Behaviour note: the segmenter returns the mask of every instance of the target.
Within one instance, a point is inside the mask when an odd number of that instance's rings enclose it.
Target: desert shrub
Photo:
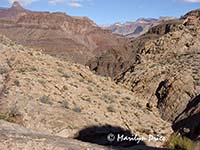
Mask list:
[[[8,71],[8,69],[6,67],[2,66],[0,66],[0,73],[1,75],[7,73]]]
[[[30,72],[34,72],[37,71],[37,68],[33,67],[30,67],[29,70]]]
[[[21,113],[19,111],[17,106],[15,104],[14,106],[10,108],[9,115],[9,117],[15,117],[21,115]]]
[[[5,113],[0,113],[0,119],[4,120],[9,122],[16,123],[19,121],[19,117],[20,119],[22,115],[19,111],[17,106],[15,105],[12,107],[11,107],[9,111]]]
[[[71,108],[69,107],[69,103],[65,100],[61,102],[61,106],[66,109],[67,109]]]
[[[70,77],[70,75],[66,73],[62,73],[64,74],[62,75],[65,79],[69,79]]]
[[[111,95],[105,94],[103,94],[101,98],[103,100],[107,103],[114,103],[116,101],[114,99],[115,97]]]
[[[19,80],[16,79],[14,82],[14,83],[16,86],[20,86],[20,84]]]
[[[89,92],[93,92],[93,91],[92,87],[88,86],[87,88]]]
[[[42,79],[39,79],[38,81],[40,84],[44,86],[46,83],[46,81]]]
[[[45,104],[52,104],[52,102],[50,100],[49,96],[43,95],[43,96],[39,98],[40,102],[44,103]]]
[[[0,113],[0,120],[7,120],[8,116],[8,115],[4,113]]]
[[[80,107],[76,106],[77,107],[73,108],[73,111],[79,113],[82,111]]]
[[[68,88],[65,84],[63,87],[64,92],[65,91],[69,89]]]
[[[21,68],[17,71],[20,73],[25,73],[27,69],[25,68]]]
[[[111,106],[111,105],[107,107],[108,112],[116,112],[115,108],[113,107],[115,106]]]
[[[122,98],[125,100],[129,100],[128,101],[132,99],[128,96]]]
[[[194,148],[194,143],[189,139],[185,137],[179,136],[181,135],[173,134],[170,138],[168,142],[167,143],[167,147],[170,148],[174,150],[193,150]]]
[[[118,90],[116,90],[117,95],[118,94],[121,94],[122,92]]]
[[[81,99],[88,102],[91,102],[91,98],[87,95],[83,95],[82,94]]]
[[[64,73],[62,72],[64,72],[62,68],[58,68],[57,71],[62,74]]]

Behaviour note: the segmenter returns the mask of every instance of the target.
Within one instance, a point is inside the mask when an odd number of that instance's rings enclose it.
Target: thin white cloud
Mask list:
[[[65,3],[65,0],[49,0],[48,3],[52,5],[63,4]]]
[[[86,4],[91,2],[91,0],[49,0],[48,3],[52,5],[57,5],[64,4],[69,6],[73,8],[78,8],[82,7]]]
[[[191,3],[200,3],[200,0],[179,0],[181,1]]]
[[[33,3],[33,2],[40,1],[38,0],[6,0],[11,4],[16,1],[18,2],[23,6],[29,5]]]
[[[70,2],[67,4],[71,7],[76,8],[82,7],[82,4],[78,2]]]

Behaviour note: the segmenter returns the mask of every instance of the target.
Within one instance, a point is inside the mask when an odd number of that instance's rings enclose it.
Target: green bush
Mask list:
[[[176,134],[173,134],[170,138],[168,143],[167,146],[167,147],[172,149],[175,150],[193,150],[194,148],[194,143],[189,139],[185,137],[180,136]]]
[[[1,113],[0,114],[0,120],[7,120],[8,116],[7,114]]]

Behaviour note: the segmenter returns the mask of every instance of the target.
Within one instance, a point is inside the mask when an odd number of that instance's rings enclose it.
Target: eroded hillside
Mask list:
[[[139,55],[140,60],[138,64],[133,66],[127,71],[123,73],[116,78],[116,82],[119,82],[123,84],[129,89],[141,96],[145,99],[149,107],[158,107],[161,115],[163,119],[173,122],[177,119],[181,122],[181,118],[191,117],[190,115],[186,115],[181,117],[178,115],[186,113],[184,110],[192,99],[194,99],[200,92],[200,34],[200,19],[199,10],[196,10],[189,13],[182,17],[183,22],[178,24],[169,30],[170,31],[157,39],[147,41],[143,43],[143,47],[140,52]],[[197,117],[195,121],[193,117],[193,122],[196,122],[189,132],[191,131],[190,136],[193,134],[199,133],[199,109],[196,109],[195,113]],[[191,109],[193,110],[199,106],[197,102],[195,107]],[[184,124],[188,124],[185,122],[182,127],[180,125],[179,127],[183,128]],[[191,120],[187,122],[191,125]],[[189,126],[185,126],[186,128],[190,128]]]
[[[46,53],[51,55],[56,56],[65,60],[72,61],[78,63],[84,64],[90,59],[95,56],[104,52],[111,49],[119,50],[126,50],[126,45],[125,47],[126,40],[118,36],[111,33],[112,31],[104,30],[99,27],[92,21],[86,17],[82,17],[70,16],[65,13],[59,12],[49,13],[51,12],[42,12],[32,11],[25,9],[17,2],[14,2],[11,8],[0,8],[0,33],[7,36],[12,40],[20,44],[31,47],[36,48],[40,48]],[[126,54],[121,58],[126,59]]]
[[[25,127],[39,131],[64,137],[74,137],[76,133],[85,128],[91,126],[102,126],[104,125],[119,126],[125,129],[129,129],[133,134],[146,137],[150,134],[155,135],[159,134],[167,138],[171,132],[170,124],[161,119],[157,110],[151,111],[146,108],[146,102],[134,95],[133,93],[119,85],[116,85],[110,78],[102,77],[95,75],[87,68],[80,65],[62,61],[56,58],[41,53],[41,51],[37,51],[25,48],[10,41],[3,36],[1,36],[0,53],[0,103],[1,117],[5,120],[19,124]],[[161,146],[163,142],[146,142],[150,145],[157,146]]]

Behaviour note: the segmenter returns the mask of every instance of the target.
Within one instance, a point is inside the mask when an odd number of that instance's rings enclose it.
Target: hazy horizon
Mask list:
[[[164,1],[158,0],[151,0],[151,5],[149,0],[123,0],[123,2],[120,0],[63,0],[17,0],[27,9],[38,11],[60,12],[64,12],[71,16],[86,16],[92,20],[99,25],[112,24],[118,22],[136,21],[139,18],[158,18],[161,16],[166,16],[179,18],[182,15],[192,10],[200,8],[200,0],[168,0]],[[0,3],[0,7],[10,7],[15,0],[2,0]]]

